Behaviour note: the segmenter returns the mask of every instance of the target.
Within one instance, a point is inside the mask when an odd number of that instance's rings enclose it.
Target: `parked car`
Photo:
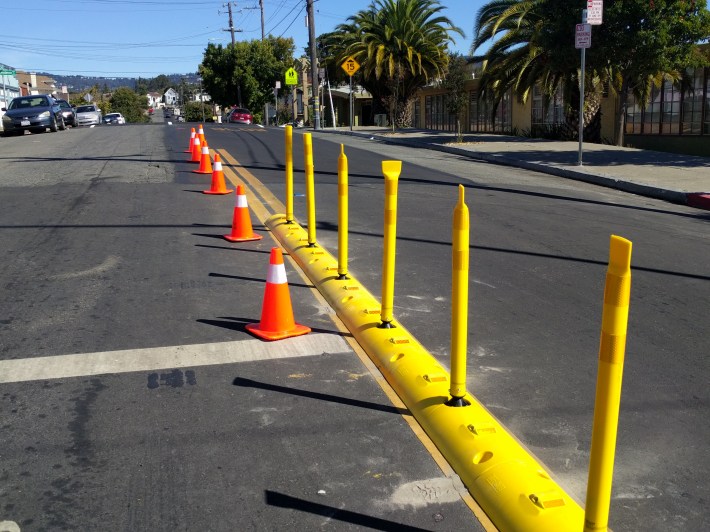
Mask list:
[[[102,112],[96,105],[92,104],[77,106],[76,113],[77,122],[79,126],[92,125],[100,125],[102,122]]]
[[[126,123],[125,119],[121,113],[107,113],[103,118],[103,124],[124,124]]]
[[[35,133],[45,132],[48,127],[53,133],[59,129],[64,130],[66,126],[62,115],[62,109],[55,99],[49,95],[30,95],[17,97],[12,100],[7,108],[2,108],[5,113],[2,118],[4,136],[22,134],[27,130]]]
[[[62,109],[62,114],[66,126],[77,127],[76,112],[75,110],[66,100],[60,99],[56,99],[57,103],[59,104]]]
[[[226,122],[232,123],[249,124],[253,124],[253,117],[252,113],[248,110],[244,108],[235,108],[230,111]]]

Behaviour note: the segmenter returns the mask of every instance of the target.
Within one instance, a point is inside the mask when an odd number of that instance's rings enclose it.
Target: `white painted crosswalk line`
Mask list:
[[[268,360],[350,352],[351,350],[344,338],[335,334],[314,333],[277,342],[265,342],[254,339],[239,341],[175,346],[42,357],[0,361],[0,383],[6,383],[142,371],[150,371],[160,369],[190,367]]]

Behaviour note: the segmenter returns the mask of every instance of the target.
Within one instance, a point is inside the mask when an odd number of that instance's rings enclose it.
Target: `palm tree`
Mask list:
[[[617,145],[623,145],[625,102],[630,93],[640,101],[646,102],[652,86],[664,79],[679,80],[681,72],[688,66],[703,64],[696,43],[706,39],[710,33],[710,15],[704,2],[689,2],[685,0],[625,0],[612,2],[605,8],[604,23],[595,29],[592,47],[587,54],[587,60],[584,109],[585,137],[598,139],[598,129],[590,131],[589,124],[598,125],[602,86],[606,83],[619,94]],[[579,116],[579,52],[573,48],[575,23],[580,22],[581,11],[580,6],[566,0],[493,0],[481,8],[476,19],[473,52],[485,43],[491,42],[491,47],[480,59],[484,59],[484,72],[481,80],[482,92],[496,104],[507,90],[512,90],[524,101],[534,86],[538,85],[546,96],[551,97],[559,87],[563,87],[568,127],[575,132]]]
[[[580,15],[580,9],[563,0],[493,0],[481,8],[476,18],[472,48],[473,55],[483,45],[490,42],[490,47],[484,55],[474,58],[483,61],[483,70],[481,80],[481,97],[491,100],[494,109],[508,91],[512,91],[524,103],[536,85],[546,98],[550,99],[562,87],[566,119],[565,136],[572,139],[578,130],[579,112],[579,53],[572,45],[574,41],[574,29]],[[601,89],[604,76],[594,72],[588,72],[585,85],[585,107],[583,117],[586,129],[585,137],[599,139],[599,111],[601,104]]]
[[[334,32],[325,37],[325,46],[340,64],[348,57],[353,57],[361,66],[363,84],[379,102],[389,107],[392,126],[405,127],[411,124],[414,97],[417,90],[428,82],[445,76],[448,65],[447,45],[453,41],[452,33],[464,36],[463,32],[441,13],[445,8],[436,0],[374,0],[369,7],[348,18],[346,23],[339,25]]]

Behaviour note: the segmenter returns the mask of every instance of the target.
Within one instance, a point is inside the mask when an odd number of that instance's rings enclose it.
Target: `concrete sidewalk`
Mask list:
[[[588,143],[583,143],[582,166],[579,165],[579,143],[572,141],[556,141],[490,134],[466,134],[462,143],[456,142],[456,135],[450,132],[412,129],[393,130],[381,127],[358,127],[351,130],[347,128],[323,128],[320,132],[362,136],[389,143],[414,146],[446,152],[484,161],[518,167],[582,181],[702,209],[710,210],[710,158]]]

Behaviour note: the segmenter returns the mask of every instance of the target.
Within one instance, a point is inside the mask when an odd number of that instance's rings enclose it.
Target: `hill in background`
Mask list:
[[[75,93],[87,90],[97,85],[101,90],[106,86],[110,92],[121,87],[126,87],[135,89],[139,80],[149,87],[149,90],[163,90],[168,87],[163,87],[155,88],[151,87],[151,81],[159,78],[105,77],[98,77],[78,75],[62,75],[45,72],[38,72],[38,74],[50,77],[56,81],[56,87],[67,86],[70,93]],[[169,86],[176,88],[183,81],[188,84],[198,84],[198,77],[197,73],[191,73],[189,74],[165,74],[169,81]]]

